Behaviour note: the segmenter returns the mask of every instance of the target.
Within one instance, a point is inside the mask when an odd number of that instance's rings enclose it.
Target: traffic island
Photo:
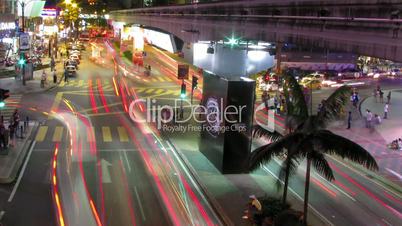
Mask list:
[[[36,132],[39,126],[38,122],[30,122],[28,127],[23,134],[23,138],[15,138],[15,143],[14,147],[10,147],[6,150],[2,150],[0,156],[0,183],[5,184],[13,182],[16,178],[19,171],[28,152],[28,151],[32,144],[34,140],[33,136]]]

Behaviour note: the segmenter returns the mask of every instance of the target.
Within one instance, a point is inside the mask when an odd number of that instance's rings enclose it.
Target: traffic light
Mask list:
[[[5,99],[6,99],[10,96],[9,91],[10,90],[0,89],[0,108],[6,107],[5,106]]]
[[[20,59],[18,61],[18,65],[22,66],[25,65],[26,61],[24,56],[25,55],[21,54]]]
[[[181,88],[181,92],[180,96],[183,100],[186,96],[186,84],[184,83],[182,83]]]
[[[197,77],[193,75],[192,78],[192,89],[193,91],[196,87],[197,89],[198,81],[198,77]]]

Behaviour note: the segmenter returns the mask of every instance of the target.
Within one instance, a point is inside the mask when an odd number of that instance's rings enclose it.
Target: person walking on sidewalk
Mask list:
[[[41,88],[44,88],[47,77],[45,70],[44,69],[41,77]]]
[[[384,107],[384,119],[388,119],[389,106],[387,102]]]
[[[371,128],[371,123],[373,116],[371,111],[367,109],[366,112],[366,128],[370,128],[369,129]]]
[[[6,129],[4,125],[3,115],[2,117],[1,115],[0,124],[0,150],[6,149],[7,148],[6,139]]]
[[[348,122],[347,120],[348,125],[347,129],[350,129],[351,127],[352,116],[352,112],[350,110],[348,113]]]
[[[381,90],[379,90],[380,103],[384,103],[384,92]]]
[[[67,83],[68,83],[68,74],[66,69],[64,72],[64,82]]]
[[[389,91],[387,97],[387,104],[390,104],[391,96],[391,91]]]
[[[377,90],[375,89],[374,88],[373,93],[374,100],[377,104]]]
[[[11,123],[9,126],[9,145],[10,147],[14,147],[15,145],[15,129],[13,125]]]
[[[56,70],[54,70],[53,73],[53,83],[56,84],[57,82],[57,77]]]

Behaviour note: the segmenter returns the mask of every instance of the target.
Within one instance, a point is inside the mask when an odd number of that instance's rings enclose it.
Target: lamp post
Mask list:
[[[23,33],[25,30],[25,6],[26,6],[31,3],[35,1],[36,1],[38,0],[33,0],[26,2],[24,1],[26,0],[19,0],[21,1],[16,1],[20,4],[22,12],[22,29],[21,29]]]

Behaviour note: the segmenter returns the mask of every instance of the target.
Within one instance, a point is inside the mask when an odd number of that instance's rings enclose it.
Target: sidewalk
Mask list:
[[[389,109],[388,119],[383,119],[381,125],[377,125],[371,130],[365,128],[364,115],[366,108],[370,110],[375,114],[378,114],[383,118],[384,107],[385,103],[377,103],[372,96],[364,99],[360,106],[360,111],[363,115],[353,120],[351,129],[347,131],[345,123],[341,123],[336,126],[333,126],[329,129],[339,135],[346,137],[359,144],[371,153],[376,160],[380,168],[377,174],[391,181],[394,184],[387,184],[390,186],[396,185],[396,188],[402,189],[402,152],[388,149],[387,146],[392,140],[402,137],[402,90],[394,90],[392,92],[391,103]],[[384,93],[387,94],[389,90],[385,90]],[[380,181],[385,183],[388,181]]]
[[[23,163],[23,161],[33,141],[32,134],[36,134],[35,133],[38,127],[38,122],[30,122],[28,127],[24,134],[23,133],[23,138],[15,138],[15,147],[10,147],[6,150],[2,150],[0,156],[0,183],[9,183],[13,182],[16,178],[18,172]],[[8,128],[8,123],[6,123],[6,128]]]

